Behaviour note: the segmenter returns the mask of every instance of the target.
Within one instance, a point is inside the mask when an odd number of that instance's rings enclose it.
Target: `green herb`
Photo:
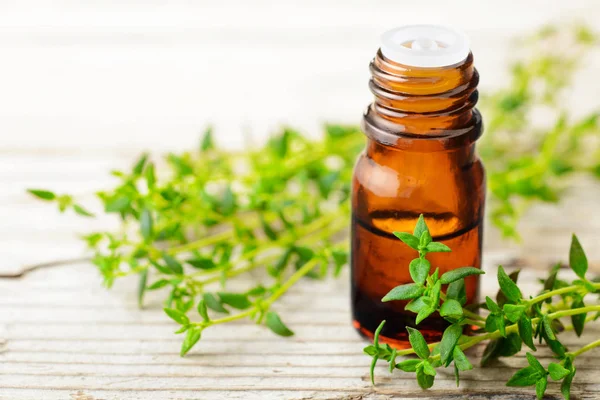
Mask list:
[[[322,278],[330,265],[334,276],[338,275],[348,258],[346,246],[331,242],[333,238],[346,230],[350,214],[348,201],[355,158],[364,147],[364,136],[356,126],[327,125],[323,140],[310,140],[291,129],[284,129],[263,147],[239,153],[223,151],[216,146],[212,129],[207,129],[194,151],[165,155],[166,167],[159,170],[157,161],[149,154],[142,154],[127,171],[112,171],[117,183],[112,189],[96,193],[104,211],[121,219],[123,227],[114,231],[92,232],[83,238],[93,253],[92,259],[109,287],[116,279],[139,274],[138,298],[141,306],[146,290],[164,291],[165,307],[187,316],[194,309],[202,310],[198,329],[247,317],[260,324],[268,324],[269,306],[302,277]],[[508,236],[517,236],[514,228],[526,205],[533,201],[557,201],[568,177],[577,172],[587,172],[600,178],[600,152],[597,141],[587,140],[599,132],[600,113],[596,112],[575,121],[564,112],[551,129],[541,130],[527,123],[530,112],[541,104],[559,108],[559,99],[585,50],[596,41],[591,31],[580,26],[565,40],[559,30],[551,29],[537,38],[544,41],[568,42],[570,53],[560,52],[559,46],[545,46],[511,68],[511,85],[483,99],[482,106],[487,128],[479,147],[487,169],[493,222]],[[408,267],[415,286],[400,289],[390,297],[412,299],[407,308],[416,313],[418,323],[439,309],[443,285],[447,285],[445,297],[464,305],[466,301],[463,278],[473,271],[469,270],[444,274],[440,279],[428,279],[432,269],[426,253],[450,251],[443,243],[433,242],[424,220],[420,218],[413,232],[398,235],[419,254]],[[95,215],[70,196],[41,189],[30,189],[31,196],[56,204],[61,212],[69,210],[87,218]],[[252,287],[242,293],[232,293],[226,289],[230,280],[237,278],[262,291],[255,297],[248,294]],[[587,291],[594,286],[584,278],[588,263],[575,252],[571,261]],[[465,313],[461,316],[455,303],[450,302],[444,309],[445,316],[454,321],[474,316]],[[490,324],[502,329],[504,317],[514,319],[519,310],[500,310]],[[256,269],[265,269],[271,277],[254,283],[242,275]],[[548,329],[538,330],[544,324],[528,321],[528,311],[518,321],[518,325],[536,324],[536,337],[550,336]],[[186,339],[188,352],[200,336],[195,334]],[[583,325],[579,316],[573,315],[577,333]],[[427,365],[422,365],[421,381],[426,387],[430,378],[423,378]],[[518,293],[509,290],[505,301],[511,302]],[[499,293],[498,304],[505,305],[504,294]],[[530,337],[525,336],[524,342],[533,349]],[[232,314],[215,319],[213,313]],[[560,343],[550,341],[556,350],[560,350]],[[180,332],[187,332],[190,326],[183,324]]]
[[[465,308],[464,277],[484,273],[476,268],[466,267],[447,272],[438,278],[437,268],[433,274],[429,274],[430,265],[426,264],[427,273],[424,281],[419,273],[411,274],[415,282],[395,287],[381,301],[412,300],[405,308],[417,314],[416,325],[435,311],[450,323],[443,333],[441,341],[428,344],[417,329],[407,327],[411,349],[403,350],[393,350],[387,345],[379,344],[379,333],[383,328],[385,320],[379,325],[374,343],[363,350],[371,357],[371,378],[378,359],[389,362],[391,372],[395,369],[415,373],[418,384],[425,389],[431,387],[434,383],[437,368],[444,368],[453,363],[457,386],[459,382],[459,372],[473,368],[464,351],[484,341],[489,341],[482,358],[482,366],[499,357],[508,357],[520,352],[523,343],[535,352],[534,338],[546,343],[558,359],[544,367],[532,353],[526,354],[529,366],[517,371],[507,383],[508,386],[535,386],[537,398],[543,398],[549,378],[562,382],[561,390],[565,398],[569,398],[571,385],[575,372],[574,362],[579,355],[600,346],[600,339],[569,353],[557,338],[562,330],[575,330],[581,335],[587,315],[600,312],[600,305],[585,305],[583,299],[588,295],[600,292],[600,283],[586,280],[582,265],[587,265],[585,253],[577,237],[573,234],[570,251],[571,268],[582,278],[569,283],[558,279],[554,270],[549,274],[554,286],[547,287],[537,296],[525,298],[516,282],[518,274],[508,275],[500,265],[498,269],[497,281],[504,300],[502,307],[490,297],[486,297],[485,306],[488,312],[485,317]],[[396,236],[412,248],[414,234],[397,232]],[[464,325],[485,328],[470,336],[463,336]],[[415,353],[421,360],[407,360],[397,363],[395,358]],[[430,244],[417,246],[420,258],[426,258]],[[571,326],[563,327],[559,320],[565,317],[574,318]],[[421,218],[417,225],[422,232],[428,230]],[[445,292],[439,288],[447,284]]]
[[[580,117],[571,116],[567,108],[569,104],[563,100],[573,77],[579,66],[584,63],[586,51],[598,42],[598,37],[585,26],[564,27],[560,28],[552,26],[545,28],[533,37],[520,43],[528,56],[515,62],[510,71],[510,79],[506,87],[493,93],[483,95],[480,107],[485,120],[485,132],[477,146],[488,173],[489,201],[491,220],[506,236],[518,238],[516,224],[528,207],[535,201],[555,203],[559,201],[573,173],[584,173],[600,179],[600,143],[597,139],[600,134],[600,109],[596,109]],[[531,123],[533,114],[541,109],[545,109],[548,115],[555,115],[554,119],[545,118],[543,124]]]

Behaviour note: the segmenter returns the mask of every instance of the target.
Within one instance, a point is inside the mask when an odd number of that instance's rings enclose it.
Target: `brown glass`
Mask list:
[[[415,314],[404,310],[405,302],[381,302],[381,298],[395,286],[412,282],[408,267],[410,261],[418,256],[417,252],[402,243],[393,235],[394,231],[412,232],[419,215],[423,214],[434,240],[448,245],[453,252],[427,254],[433,268],[439,267],[441,273],[464,266],[481,267],[482,223],[485,197],[485,175],[483,166],[475,152],[475,142],[482,133],[482,119],[475,107],[478,97],[478,76],[471,53],[462,63],[442,68],[414,68],[395,63],[378,53],[370,66],[372,76],[370,88],[376,98],[364,114],[362,128],[368,139],[366,149],[359,157],[354,171],[352,202],[353,211],[352,232],[352,300],[353,324],[361,334],[371,337],[382,320],[387,321],[380,337],[382,342],[401,348],[408,346],[406,326],[415,327]],[[418,327],[428,341],[439,340],[447,323],[436,314],[421,322]],[[466,291],[469,304],[478,299],[479,277],[473,276],[466,279]]]

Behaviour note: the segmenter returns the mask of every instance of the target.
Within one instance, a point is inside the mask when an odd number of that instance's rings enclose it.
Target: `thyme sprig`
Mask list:
[[[332,238],[346,230],[350,214],[348,203],[352,170],[356,156],[364,147],[364,136],[356,126],[326,125],[323,140],[309,140],[292,129],[285,129],[262,147],[238,153],[218,149],[210,128],[204,133],[197,148],[180,154],[170,153],[161,160],[143,153],[129,171],[112,171],[117,183],[112,189],[96,193],[105,213],[119,216],[123,227],[115,231],[92,232],[83,237],[92,252],[92,259],[109,288],[116,279],[134,275],[139,277],[138,301],[142,307],[147,291],[164,291],[165,305],[187,336],[181,352],[186,353],[209,325],[247,317],[265,324],[277,333],[287,335],[291,332],[269,309],[258,309],[291,275],[302,269],[307,277],[323,277],[329,265],[336,276],[348,259],[346,246],[332,244]],[[582,26],[573,31],[546,29],[535,41],[534,51],[512,68],[510,85],[483,99],[482,105],[487,127],[479,148],[487,168],[493,222],[508,236],[517,236],[516,225],[525,207],[532,201],[557,201],[573,173],[584,172],[600,177],[600,140],[600,113],[594,112],[575,120],[565,112],[553,128],[540,128],[529,123],[529,115],[540,106],[557,107],[582,54],[596,42],[593,33]],[[437,281],[424,272],[427,252],[437,251],[432,243],[420,250],[419,258],[410,268],[418,287],[433,303],[413,304],[425,319],[438,295],[442,302],[447,294],[435,287]],[[70,195],[39,189],[29,189],[31,194],[42,200],[55,203],[61,212],[72,211],[84,217],[93,217],[94,213]],[[246,291],[233,293],[227,290],[230,280],[237,279],[250,285]],[[251,283],[246,274],[255,270],[267,270],[268,277]],[[539,46],[540,42],[565,42],[570,51],[557,53],[557,45]],[[465,321],[481,326],[477,315],[463,309]],[[197,325],[189,316],[193,311],[203,322]],[[216,318],[233,310],[241,310],[239,314]],[[314,263],[314,268],[301,269]]]
[[[328,125],[324,140],[312,141],[290,129],[271,139],[263,148],[239,154],[222,151],[215,147],[211,129],[205,132],[197,150],[180,154],[169,154],[165,157],[168,173],[155,169],[155,160],[144,153],[128,171],[112,171],[119,183],[114,189],[97,193],[106,213],[118,215],[124,228],[117,232],[94,232],[83,237],[93,252],[92,260],[103,276],[105,285],[110,287],[117,278],[139,275],[138,299],[141,307],[147,291],[165,291],[165,313],[181,326],[176,333],[186,333],[180,352],[183,357],[198,341],[203,331],[212,326],[242,319],[248,319],[266,326],[278,335],[289,336],[293,334],[272,307],[277,300],[303,277],[323,278],[331,265],[334,276],[338,274],[348,258],[346,244],[337,242],[336,235],[346,230],[348,226],[350,182],[355,156],[364,144],[364,137],[353,127]],[[29,190],[36,197],[57,203],[61,211],[72,209],[83,216],[92,215],[67,195],[59,195],[43,190]],[[228,291],[231,280],[255,270],[267,272],[239,280],[247,287],[242,291]]]
[[[600,283],[589,279],[587,257],[576,236],[572,236],[569,258],[570,267],[578,277],[570,283],[559,278],[555,267],[545,281],[543,290],[535,296],[526,298],[517,284],[518,272],[508,275],[502,267],[498,267],[497,276],[499,291],[495,300],[489,297],[480,305],[488,314],[484,317],[466,308],[465,277],[484,273],[480,269],[469,267],[458,268],[440,275],[438,267],[430,274],[431,265],[426,258],[428,251],[451,251],[445,245],[433,243],[422,214],[413,233],[400,232],[394,233],[401,241],[418,252],[418,256],[409,265],[410,274],[414,282],[395,287],[381,301],[410,301],[404,309],[416,313],[416,325],[436,312],[450,324],[443,333],[441,342],[428,344],[417,329],[407,327],[411,349],[397,350],[379,343],[379,337],[386,324],[383,320],[376,331],[373,344],[363,349],[372,359],[370,373],[374,383],[374,369],[378,360],[388,361],[390,373],[397,369],[415,374],[418,383],[424,390],[433,386],[437,369],[453,365],[458,387],[460,371],[471,370],[473,366],[464,351],[482,342],[488,341],[481,362],[483,367],[499,357],[508,357],[520,352],[524,343],[531,351],[526,353],[529,366],[520,370],[507,382],[507,386],[535,386],[537,397],[543,398],[549,378],[561,382],[561,392],[567,400],[570,396],[570,387],[576,372],[575,361],[578,356],[600,346],[600,340],[594,341],[570,353],[557,337],[563,331],[573,329],[580,337],[586,323],[598,319],[600,315],[600,304],[583,302],[586,296],[600,294]],[[538,344],[546,343],[558,360],[544,367],[534,355],[537,349],[533,339],[538,339]],[[464,335],[465,327],[479,327],[474,335]],[[572,327],[565,328],[560,319],[571,317]],[[397,362],[397,357],[415,354],[419,359],[407,359]],[[560,299],[556,305],[552,302],[556,299]]]

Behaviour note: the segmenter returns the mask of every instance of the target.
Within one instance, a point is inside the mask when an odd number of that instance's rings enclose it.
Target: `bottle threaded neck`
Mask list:
[[[394,145],[402,138],[453,138],[466,135],[472,141],[477,139],[481,133],[481,117],[475,108],[478,98],[478,89],[479,75],[473,64],[473,57],[471,53],[462,61],[454,65],[442,67],[413,67],[397,63],[385,57],[380,50],[370,64],[371,77],[369,87],[374,96],[374,101],[367,110],[364,116],[363,126],[367,135],[387,144]]]

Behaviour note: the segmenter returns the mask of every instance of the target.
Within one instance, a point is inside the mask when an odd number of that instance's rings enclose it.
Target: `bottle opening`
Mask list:
[[[468,37],[460,31],[449,27],[433,25],[409,25],[388,31],[383,34],[381,40],[381,52],[385,57],[394,62],[409,66],[431,68],[451,66],[465,60],[469,54],[470,50]]]

